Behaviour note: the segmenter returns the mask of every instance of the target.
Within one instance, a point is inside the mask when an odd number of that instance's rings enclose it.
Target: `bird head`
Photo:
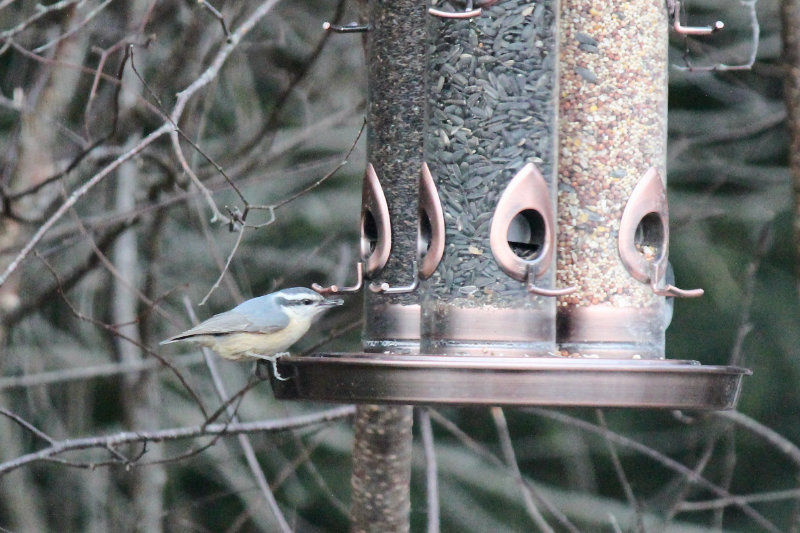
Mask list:
[[[289,316],[300,319],[310,319],[319,313],[329,308],[342,305],[343,300],[334,298],[326,298],[314,291],[303,287],[298,287],[281,290],[276,292],[272,295],[274,303],[284,312]]]

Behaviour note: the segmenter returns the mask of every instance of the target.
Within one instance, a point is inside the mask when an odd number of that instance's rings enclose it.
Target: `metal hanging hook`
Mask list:
[[[708,35],[724,29],[724,24],[722,21],[716,21],[713,26],[701,26],[699,27],[683,26],[680,21],[680,2],[676,0],[673,18],[674,20],[673,27],[676,32],[683,35]]]
[[[370,283],[369,288],[373,293],[394,294],[408,293],[417,289],[419,285],[420,281],[418,274],[418,264],[415,259],[412,263],[412,268],[414,272],[414,281],[409,285],[405,286],[391,287],[388,283],[384,282],[379,284],[375,283]]]
[[[473,18],[481,15],[484,8],[492,5],[498,0],[479,0],[475,1],[471,0],[466,0],[463,11],[447,11],[431,7],[427,10],[429,14],[437,17],[451,19],[464,19]]]
[[[371,29],[369,25],[360,25],[354,22],[352,22],[346,25],[337,25],[326,21],[322,26],[323,30],[332,32],[337,33],[362,33],[367,32]]]
[[[428,13],[433,16],[450,19],[464,19],[473,18],[482,15],[482,9],[480,8],[475,9],[467,11],[457,12],[452,12],[441,10],[434,8],[429,8]]]
[[[659,263],[651,263],[650,274],[650,285],[655,295],[662,296],[680,298],[693,298],[702,296],[705,292],[702,288],[686,290],[678,288],[671,284],[666,283],[666,270],[663,269]]]
[[[550,289],[542,287],[536,286],[536,280],[538,273],[538,269],[537,265],[532,264],[528,266],[526,281],[526,288],[528,292],[539,296],[554,297],[563,296],[574,292],[578,290],[578,286],[574,286],[562,288],[554,288]]]
[[[355,285],[350,287],[340,287],[334,284],[329,287],[324,287],[316,283],[312,283],[311,288],[315,291],[324,296],[335,294],[355,293],[360,291],[363,286],[363,263],[359,261],[356,265],[356,272],[357,276]]]

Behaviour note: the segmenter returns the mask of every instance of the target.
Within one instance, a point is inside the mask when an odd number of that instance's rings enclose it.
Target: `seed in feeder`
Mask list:
[[[435,90],[437,79],[445,78],[439,91],[429,90],[426,160],[435,179],[445,218],[447,247],[441,264],[432,277],[423,284],[423,318],[425,314],[425,301],[437,302],[436,312],[446,313],[449,307],[479,307],[488,311],[524,306],[535,311],[550,309],[552,323],[553,301],[541,302],[528,295],[524,284],[501,271],[489,249],[489,230],[498,198],[512,177],[527,161],[537,161],[541,172],[553,183],[553,153],[556,124],[554,106],[555,69],[556,25],[555,1],[505,0],[485,9],[484,16],[470,20],[443,21],[432,18],[429,24],[428,82]],[[451,144],[444,147],[438,130],[446,131]],[[465,99],[466,105],[450,107],[445,102]],[[453,125],[463,126],[463,134],[453,131]]]
[[[594,38],[587,34],[582,32],[577,32],[575,37],[578,42],[582,45],[586,45],[597,46],[598,42]]]
[[[578,66],[579,67],[575,67],[575,72],[582,78],[586,81],[593,84],[597,83],[597,75],[593,72],[587,68]]]

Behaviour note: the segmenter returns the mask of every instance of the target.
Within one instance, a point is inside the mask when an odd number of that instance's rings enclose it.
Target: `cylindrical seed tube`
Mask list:
[[[531,270],[535,285],[550,288],[554,281],[554,244],[545,242],[554,235],[555,165],[556,3],[552,0],[531,3],[527,0],[505,0],[485,9],[482,16],[467,20],[430,18],[428,70],[429,101],[425,156],[441,200],[446,234],[443,258],[433,275],[421,285],[421,351],[431,354],[500,356],[544,356],[555,354],[555,298],[528,293],[525,277],[511,277],[499,262],[495,250],[502,248],[510,254],[511,262],[537,264]],[[531,203],[500,202],[508,186],[515,180],[524,182],[518,188],[535,199]],[[497,231],[501,238],[493,244],[490,238],[493,223],[503,214],[511,223]]]
[[[668,312],[664,296],[656,296],[648,284],[634,278],[619,258],[620,220],[633,190],[650,169],[665,179],[667,124],[667,39],[668,25],[666,7],[662,0],[565,0],[561,2],[560,25],[558,208],[559,231],[557,261],[558,284],[580,287],[576,292],[558,299],[558,342],[562,355],[593,357],[664,358],[664,334]],[[664,247],[666,243],[646,241],[654,235],[666,235],[667,228],[658,228],[658,217],[645,218],[635,236],[643,254],[650,248]]]
[[[379,221],[390,225],[391,249],[385,266],[377,273],[369,275],[367,282],[375,286],[384,283],[393,288],[412,285],[418,275],[413,265],[417,254],[417,226],[418,178],[423,156],[423,133],[426,95],[424,86],[426,45],[424,21],[427,17],[426,6],[417,2],[390,2],[371,0],[369,4],[371,30],[367,37],[367,59],[369,91],[367,118],[368,135],[367,142],[368,162],[374,169],[388,207],[388,220]],[[419,353],[419,300],[417,291],[398,293],[378,293],[365,289],[365,323],[362,338],[364,351],[378,353]],[[370,215],[378,218],[379,212]]]

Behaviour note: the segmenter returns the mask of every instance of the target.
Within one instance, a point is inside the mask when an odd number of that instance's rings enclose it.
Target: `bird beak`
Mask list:
[[[335,298],[330,298],[323,300],[319,305],[319,306],[324,307],[333,307],[342,305],[345,301],[343,299]]]

